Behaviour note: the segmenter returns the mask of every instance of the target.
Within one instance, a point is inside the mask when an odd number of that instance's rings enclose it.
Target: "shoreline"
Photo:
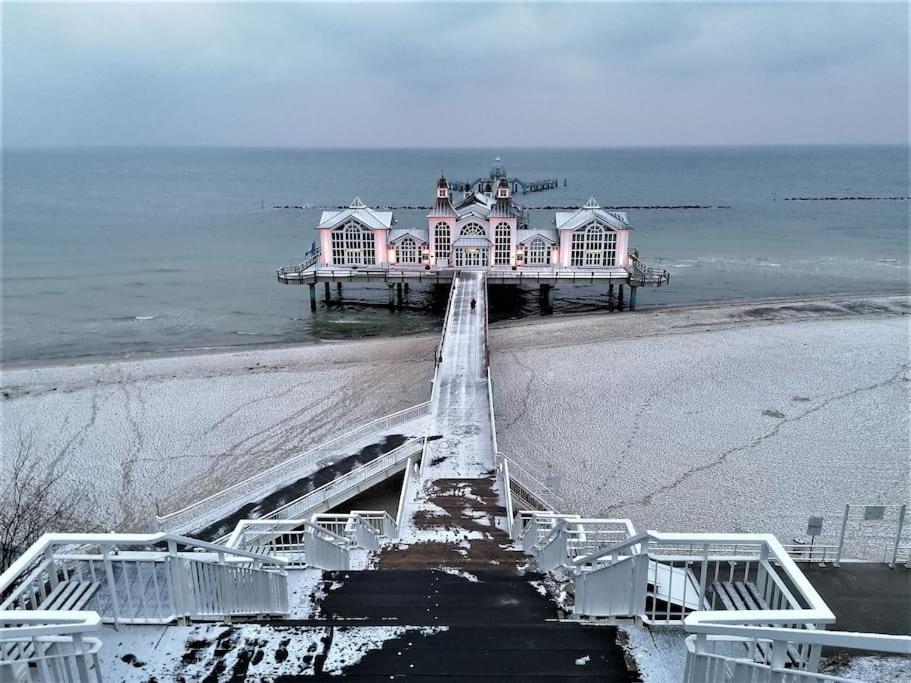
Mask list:
[[[318,338],[311,340],[291,342],[269,342],[227,346],[191,348],[117,354],[88,355],[41,359],[26,359],[0,362],[0,374],[14,371],[149,361],[153,360],[191,358],[268,351],[277,351],[308,348],[321,345],[338,345],[398,339],[420,340],[438,336],[438,332],[417,332],[398,335],[382,335],[346,338]],[[648,314],[711,311],[761,305],[777,307],[800,303],[806,304],[848,302],[862,300],[877,300],[901,298],[911,298],[911,289],[888,291],[878,290],[845,294],[796,295],[785,297],[767,297],[728,299],[691,303],[643,305],[633,312],[622,311],[623,317],[639,318]],[[546,325],[582,319],[617,318],[617,312],[593,311],[589,312],[528,316],[497,321],[489,324],[492,331],[532,325]],[[833,318],[839,316],[833,311]]]

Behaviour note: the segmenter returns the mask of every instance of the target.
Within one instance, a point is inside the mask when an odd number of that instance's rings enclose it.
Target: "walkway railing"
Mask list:
[[[285,520],[243,520],[239,522],[227,543],[230,547],[261,553],[285,561],[289,567],[315,567],[328,570],[350,570],[350,540],[323,527],[304,519]]]
[[[87,610],[97,612],[104,621],[119,624],[165,624],[183,618],[216,620],[235,615],[264,614],[285,614],[288,608],[284,561],[260,554],[164,533],[154,534],[45,534],[0,577],[0,617],[16,618],[14,611]]]
[[[369,550],[377,550],[384,542],[398,538],[398,528],[394,520],[386,511],[369,511],[361,510],[343,514],[327,513],[316,513],[309,519],[271,519],[241,520],[226,543],[230,547],[259,553],[284,560],[289,567],[314,567],[329,570],[346,570],[351,568],[350,553],[352,548],[359,547]]]
[[[98,655],[101,645],[101,640],[84,635],[101,629],[101,619],[97,613],[86,611],[17,611],[0,613],[0,681],[76,681],[80,683],[101,682],[102,678]]]
[[[300,476],[304,468],[316,465],[318,461],[360,441],[368,436],[428,415],[430,411],[430,401],[376,419],[295,456],[183,508],[155,518],[160,528],[175,531],[193,531],[232,512],[249,500],[258,500],[281,488]]]
[[[566,501],[525,466],[499,452],[497,458],[503,462],[508,461],[511,488],[513,497],[521,508],[554,511],[567,509]]]
[[[703,618],[703,613],[695,613],[685,620],[685,629],[692,634],[686,640],[687,655],[683,683],[766,682],[810,683],[821,681],[857,683],[855,679],[816,673],[817,663],[811,663],[808,667],[794,669],[790,654],[797,648],[817,652],[824,647],[883,653],[911,655],[911,637],[880,634],[750,626],[734,626],[711,623]]]
[[[352,491],[360,492],[384,479],[397,469],[401,469],[401,463],[421,453],[423,446],[423,439],[419,438],[407,441],[397,448],[381,455],[375,459],[340,476],[301,497],[263,515],[262,519],[307,519],[315,512],[323,511],[342,501],[342,497],[349,497]]]
[[[649,284],[669,284],[670,272],[664,269],[650,266],[639,259],[638,254],[630,250],[628,254],[631,284],[635,283],[640,285]]]
[[[305,271],[318,263],[321,251],[318,247],[314,253],[308,256],[299,264],[279,268],[277,272],[279,279],[290,274],[300,275]]]

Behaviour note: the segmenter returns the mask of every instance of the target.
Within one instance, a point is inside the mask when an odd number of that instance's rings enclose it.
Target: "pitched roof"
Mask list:
[[[517,230],[516,235],[517,243],[526,243],[537,237],[541,237],[554,244],[558,243],[559,239],[558,240],[557,230],[553,229],[529,229],[527,230]]]
[[[410,236],[422,243],[428,243],[428,229],[412,228],[398,228],[390,230],[388,241],[390,243],[395,242],[407,236]]]
[[[574,211],[565,212],[559,211],[555,213],[555,225],[558,230],[574,230],[587,224],[596,219],[615,230],[631,230],[630,226],[625,212],[609,212],[602,209],[592,196],[581,208]]]
[[[323,211],[317,228],[334,228],[353,218],[368,227],[375,229],[389,229],[393,222],[393,211],[378,211],[370,208],[363,204],[359,197],[355,198],[347,209],[336,211]]]

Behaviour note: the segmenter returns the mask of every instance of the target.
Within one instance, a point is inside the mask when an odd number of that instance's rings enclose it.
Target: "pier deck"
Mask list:
[[[522,560],[522,554],[510,547],[503,496],[503,482],[498,478],[486,359],[486,290],[483,272],[462,271],[456,278],[447,311],[439,363],[435,375],[431,406],[431,425],[421,470],[405,500],[404,522],[400,537],[406,547],[383,551],[380,560],[381,567],[425,568],[441,566],[471,568],[498,566],[504,569],[515,568]],[[473,310],[471,300],[477,301]]]

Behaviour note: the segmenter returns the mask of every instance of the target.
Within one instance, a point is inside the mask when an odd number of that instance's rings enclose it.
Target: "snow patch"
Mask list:
[[[446,631],[448,627],[374,627],[335,628],[331,645],[323,666],[323,671],[332,675],[342,675],[345,669],[358,663],[368,653],[382,648],[386,642],[403,636],[407,633],[413,633],[418,635],[427,636]]]
[[[479,582],[477,576],[466,571],[455,568],[447,567],[443,567],[439,570],[447,574],[458,576],[470,582],[475,583]]]

